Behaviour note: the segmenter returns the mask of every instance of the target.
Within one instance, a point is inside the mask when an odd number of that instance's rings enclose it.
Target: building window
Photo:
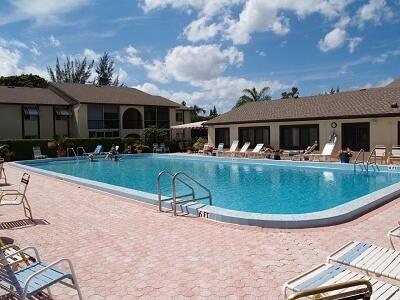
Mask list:
[[[38,106],[34,105],[30,106],[24,106],[23,109],[24,119],[27,120],[33,121],[37,121],[39,117],[39,110]]]
[[[319,125],[316,124],[312,125],[288,125],[280,126],[280,148],[284,149],[303,150],[307,148],[308,146],[313,145],[316,141],[319,145]],[[319,148],[317,145],[317,151]]]
[[[67,121],[72,114],[69,108],[67,107],[56,107],[54,108],[55,118],[56,120],[60,120]]]
[[[240,145],[242,145],[247,142],[251,142],[250,147],[253,148],[258,144],[262,143],[265,145],[269,145],[270,143],[270,128],[267,126],[263,127],[239,127],[239,141]]]
[[[215,144],[216,146],[221,143],[223,143],[225,148],[226,147],[229,146],[230,142],[230,129],[228,128],[215,128]]]
[[[112,137],[119,137],[119,131],[89,131],[89,138],[95,138]]]
[[[123,115],[123,128],[126,129],[142,129],[143,127],[142,122],[142,118],[141,114],[137,109],[133,108],[130,108],[126,110]]]
[[[167,107],[162,107],[148,106],[144,108],[144,122],[145,128],[151,127],[152,126],[156,126],[160,128],[164,128],[168,129],[170,127],[169,112],[169,108]]]
[[[179,111],[177,112],[176,113],[176,122],[179,123],[184,123],[184,113],[180,111]]]
[[[89,104],[88,105],[88,129],[119,129],[119,105]]]
[[[349,148],[354,151],[358,151],[362,149],[366,151],[370,151],[370,128],[369,123],[342,123],[342,148],[344,149]]]

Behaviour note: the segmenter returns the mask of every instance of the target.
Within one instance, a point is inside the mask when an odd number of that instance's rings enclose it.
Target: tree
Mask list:
[[[255,87],[251,88],[253,89],[245,89],[242,91],[244,95],[242,95],[236,103],[235,107],[238,107],[246,103],[251,102],[264,101],[271,100],[271,96],[268,94],[270,89],[269,87],[265,87],[259,92],[257,91]]]
[[[124,86],[124,83],[120,84],[119,81],[119,76],[116,76],[114,80],[114,61],[112,57],[110,56],[108,52],[104,52],[104,54],[99,58],[97,63],[96,66],[95,71],[97,75],[94,82],[97,85],[101,85],[120,86]]]
[[[219,116],[218,115],[215,105],[211,110],[210,108],[209,116],[214,118],[215,117]]]
[[[290,91],[281,93],[282,99],[294,98],[298,98],[299,96],[299,92],[297,87],[293,86]]]
[[[151,145],[154,143],[166,142],[168,138],[168,130],[154,126],[152,126],[144,129],[144,133],[145,143],[150,146]]]
[[[5,77],[1,76],[0,79],[0,85],[3,86],[27,87],[38,88],[46,88],[48,85],[47,81],[43,78],[37,75],[29,74],[21,74],[23,75],[13,76],[7,76]]]
[[[61,67],[58,56],[56,61],[56,65],[53,71],[53,67],[47,66],[47,70],[52,82],[65,83],[76,83],[85,84],[88,80],[91,75],[93,66],[95,61],[88,62],[86,57],[82,60],[75,59],[73,60],[68,56],[62,67]]]

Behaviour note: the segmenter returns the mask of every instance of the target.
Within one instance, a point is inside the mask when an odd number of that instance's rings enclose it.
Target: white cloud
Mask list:
[[[196,42],[201,40],[205,40],[206,41],[214,37],[219,33],[222,28],[222,24],[213,23],[211,24],[207,24],[210,20],[206,17],[202,17],[190,23],[184,30],[184,34],[187,38],[188,40],[192,42]]]
[[[236,44],[246,44],[250,41],[252,33],[270,31],[280,35],[284,35],[290,31],[289,19],[283,15],[284,11],[294,12],[301,18],[313,13],[319,13],[328,18],[336,17],[341,15],[346,6],[352,1],[350,0],[336,0],[332,1],[326,0],[306,0],[302,1],[292,0],[273,0],[269,1],[261,0],[248,0],[240,14],[238,20],[229,19],[224,22],[227,23],[226,36]]]
[[[387,51],[383,53],[376,57],[373,61],[379,63],[385,63],[388,58],[393,57],[400,56],[400,48],[397,49],[388,51]]]
[[[165,64],[159,60],[154,60],[152,61],[154,62],[145,64],[144,67],[147,73],[147,76],[154,81],[162,83],[166,83],[169,82],[168,74],[166,68]]]
[[[373,22],[377,24],[381,23],[382,20],[386,20],[392,18],[394,15],[390,7],[388,7],[385,0],[370,0],[368,3],[359,8],[356,14],[355,18],[356,22],[360,27],[364,26],[366,22]]]
[[[26,49],[29,48],[26,44],[18,40],[13,39],[9,40],[3,39],[5,38],[0,38],[0,46],[3,47],[13,47]]]
[[[42,69],[37,67],[38,66],[32,65],[27,65],[29,66],[25,66],[22,70],[19,70],[19,73],[30,74],[38,75],[47,80],[50,80],[50,78],[48,74],[47,70]]]
[[[21,59],[21,54],[17,51],[12,51],[3,47],[0,47],[0,75],[3,76],[15,75],[15,74],[19,73],[20,69],[19,71],[18,65]]]
[[[96,60],[101,57],[101,54],[94,51],[94,50],[86,48],[85,50],[84,48],[83,55],[89,60]]]
[[[129,77],[128,73],[123,69],[120,67],[118,70],[116,76],[117,74],[120,83],[124,83]]]
[[[50,44],[54,47],[59,47],[61,44],[59,40],[54,37],[54,35],[50,35],[49,38]]]
[[[126,54],[126,58],[125,56],[126,61],[132,65],[136,66],[140,66],[144,64],[143,60],[138,56],[138,50],[132,46],[130,44],[125,50]],[[123,59],[124,61],[124,58]]]
[[[341,47],[344,43],[346,39],[346,35],[347,35],[346,31],[340,28],[335,28],[327,34],[324,38],[319,41],[319,47],[322,52],[327,52],[334,49]]]
[[[8,0],[12,6],[12,10],[6,13],[0,14],[0,25],[26,20],[34,20],[38,24],[43,25],[47,25],[50,23],[55,24],[60,23],[60,16],[70,12],[90,3],[93,0],[64,0],[60,1],[48,0]]]
[[[360,37],[349,38],[349,43],[348,48],[349,46],[349,51],[350,53],[354,53],[356,47],[362,42],[362,38]]]
[[[258,50],[256,50],[256,52],[259,56],[266,57],[267,55],[268,54],[264,51]]]
[[[383,87],[387,85],[393,81],[394,79],[391,77],[388,78],[380,80],[377,82],[373,83],[369,82],[365,84],[361,85],[359,85],[351,87],[351,89],[357,90],[360,89],[367,89],[372,88]]]

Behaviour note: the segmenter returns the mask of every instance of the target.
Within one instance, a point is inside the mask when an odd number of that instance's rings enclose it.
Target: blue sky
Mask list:
[[[227,111],[233,106],[244,88],[270,86],[273,98],[279,98],[281,92],[295,85],[299,87],[300,95],[314,95],[340,86],[341,90],[381,86],[400,76],[400,0],[211,0],[111,0],[2,0],[0,4],[0,75],[10,75],[22,73],[34,73],[47,77],[46,66],[54,65],[57,55],[61,60],[68,56],[95,59],[104,51],[110,52],[114,58],[120,79],[128,86],[138,88],[153,94],[158,94],[179,102],[184,100],[190,105],[196,104],[209,110],[215,104],[219,112]]]

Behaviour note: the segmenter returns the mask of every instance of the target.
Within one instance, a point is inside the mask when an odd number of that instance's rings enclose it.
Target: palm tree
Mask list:
[[[270,100],[272,99],[270,95],[269,94],[270,88],[266,86],[267,87],[262,88],[260,92],[258,92],[254,86],[252,89],[246,89],[242,90],[243,94],[239,99],[234,107],[238,107],[246,103],[250,102],[265,101]]]

